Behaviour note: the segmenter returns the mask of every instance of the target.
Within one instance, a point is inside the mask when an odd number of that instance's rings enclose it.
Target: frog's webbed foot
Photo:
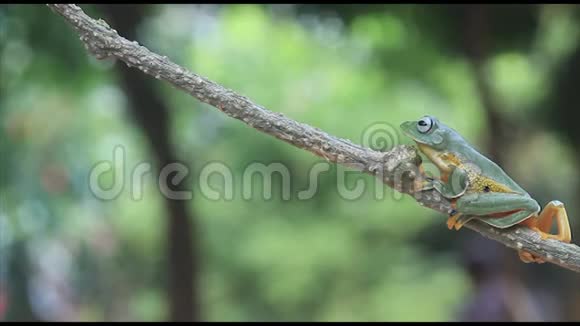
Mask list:
[[[469,215],[463,215],[462,213],[458,213],[456,210],[452,209],[447,220],[447,226],[449,230],[455,229],[457,231],[461,229],[466,223],[475,218],[475,216]]]
[[[531,219],[530,224],[531,222],[530,228],[539,233],[542,239],[553,239],[567,243],[571,243],[571,231],[566,211],[563,204],[558,201],[552,201],[546,205],[541,213],[535,218]],[[558,230],[558,234],[553,234],[549,233],[552,227],[554,217],[555,217]]]
[[[545,263],[545,260],[537,256],[536,256],[529,252],[522,250],[518,250],[519,258],[525,263]]]
[[[449,216],[446,223],[449,230],[452,230],[457,222],[458,218],[463,214],[457,212],[454,207],[455,202],[452,202],[452,208],[450,212],[449,211]]]
[[[547,204],[543,210],[539,215],[524,221],[522,224],[527,226],[539,234],[542,239],[553,239],[567,243],[571,243],[571,233],[566,211],[563,204],[558,201],[552,201]],[[520,249],[519,254],[521,260],[527,263],[533,262],[540,263],[544,263],[545,260],[530,253]],[[558,234],[553,234],[549,233],[551,228],[554,217],[556,218],[556,222],[558,229]]]
[[[457,211],[456,208],[456,200],[452,200],[451,203],[451,209],[449,212],[449,216],[446,223],[449,230],[452,230],[456,225],[462,214]]]
[[[477,216],[469,215],[461,215],[456,219],[456,223],[454,225],[455,230],[459,230],[460,229],[468,222],[476,217]]]

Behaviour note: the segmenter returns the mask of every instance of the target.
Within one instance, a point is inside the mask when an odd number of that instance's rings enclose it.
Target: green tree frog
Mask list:
[[[416,121],[408,121],[401,124],[402,131],[414,140],[421,152],[436,166],[440,173],[440,179],[427,179],[418,185],[417,191],[434,189],[451,201],[452,208],[447,223],[448,228],[458,230],[471,219],[477,219],[497,228],[507,228],[517,224],[526,226],[539,233],[542,239],[554,239],[568,243],[571,241],[571,233],[566,211],[563,204],[558,201],[550,201],[540,213],[540,205],[496,164],[473,148],[459,133],[430,116],[425,116]],[[525,262],[544,263],[543,259],[523,250],[518,250],[520,259]],[[549,234],[555,217],[558,230],[558,234]]]

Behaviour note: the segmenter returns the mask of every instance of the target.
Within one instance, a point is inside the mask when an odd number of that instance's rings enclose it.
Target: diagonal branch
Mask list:
[[[306,150],[331,162],[342,164],[380,178],[388,185],[399,191],[413,196],[419,204],[446,214],[450,211],[450,202],[432,190],[413,194],[411,185],[413,176],[421,176],[416,167],[422,160],[414,147],[402,145],[395,147],[387,152],[378,152],[355,144],[347,140],[335,137],[308,125],[297,122],[281,114],[270,111],[231,90],[227,89],[172,62],[166,57],[152,52],[134,41],[130,41],[122,37],[103,20],[95,20],[85,14],[78,6],[70,4],[48,4],[51,9],[62,16],[77,32],[88,51],[100,59],[113,57],[154,77],[165,81],[189,94],[200,101],[208,104],[256,129],[286,142],[296,147]],[[514,249],[523,249],[541,257],[550,262],[580,273],[580,247],[554,240],[542,240],[538,234],[527,228],[518,226],[507,229],[497,229],[479,221],[472,220],[464,226]]]

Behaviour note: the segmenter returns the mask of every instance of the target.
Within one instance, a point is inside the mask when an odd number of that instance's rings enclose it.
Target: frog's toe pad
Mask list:
[[[456,220],[451,217],[449,219],[448,217],[447,223],[446,223],[449,230],[452,230],[453,229],[456,222]]]
[[[540,264],[545,262],[546,261],[526,251],[520,250],[518,253],[521,260],[525,263],[540,263]]]
[[[458,213],[454,210],[452,210],[447,220],[447,223],[446,223],[449,230],[451,230],[455,227],[457,231],[458,230],[457,226],[458,220],[462,214]],[[453,212],[453,215],[450,215],[452,214]]]

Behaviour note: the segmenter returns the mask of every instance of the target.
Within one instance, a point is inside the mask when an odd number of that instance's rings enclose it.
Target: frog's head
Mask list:
[[[446,148],[449,141],[454,133],[449,131],[451,130],[441,123],[433,116],[425,116],[416,121],[407,121],[401,124],[400,127],[404,133],[410,137],[416,142],[427,146],[434,149],[441,150]]]

